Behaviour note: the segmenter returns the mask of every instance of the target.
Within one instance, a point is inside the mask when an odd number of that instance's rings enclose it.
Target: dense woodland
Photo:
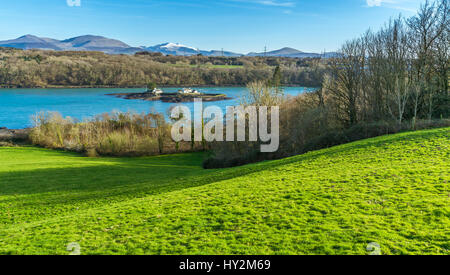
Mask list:
[[[140,52],[132,56],[126,55],[109,55],[98,52],[63,52],[32,50],[24,50],[5,48],[0,48],[0,87],[22,87],[27,88],[40,87],[144,87],[148,83],[153,82],[160,86],[244,86],[250,82],[266,79],[270,77],[277,66],[281,66],[283,73],[283,83],[287,85],[297,85],[313,87],[320,86],[325,67],[321,59],[308,59],[248,57],[242,57],[166,56],[156,53]]]

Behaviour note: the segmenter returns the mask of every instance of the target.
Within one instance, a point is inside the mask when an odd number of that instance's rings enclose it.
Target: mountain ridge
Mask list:
[[[243,56],[243,54],[226,51],[213,50],[207,51],[177,43],[166,42],[166,43],[155,45],[156,46],[147,47],[144,49],[153,52],[158,52],[162,53],[166,55],[196,55],[200,54],[206,56],[219,56],[234,57]]]
[[[219,50],[201,50],[197,48],[177,43],[168,42],[152,46],[133,47],[119,40],[96,35],[84,35],[60,40],[28,34],[15,39],[0,41],[0,47],[18,48],[26,50],[33,49],[64,51],[96,51],[103,52],[107,54],[133,54],[141,51],[158,52],[165,55],[188,56],[196,55],[213,56],[238,57],[243,56],[280,57],[303,58],[311,58],[330,57],[335,55],[335,53],[326,53],[322,54],[314,53],[306,53],[293,48],[287,47],[277,50],[261,53],[253,52],[246,54],[237,53],[229,51]]]

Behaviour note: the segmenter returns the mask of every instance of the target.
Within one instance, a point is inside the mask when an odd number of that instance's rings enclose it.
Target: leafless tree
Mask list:
[[[358,105],[361,98],[364,83],[364,74],[366,63],[366,53],[365,44],[361,38],[346,42],[340,50],[339,57],[334,59],[331,64],[332,76],[326,84],[326,87],[336,101],[336,106],[339,112],[341,112],[344,119],[347,125],[355,125],[358,121]]]
[[[411,49],[415,54],[416,61],[415,64],[416,77],[418,81],[424,81],[426,85],[424,86],[425,92],[425,96],[428,107],[428,118],[432,119],[434,99],[435,95],[439,86],[433,78],[435,71],[434,67],[436,55],[435,51],[441,52],[446,43],[448,48],[448,39],[445,38],[445,33],[448,33],[449,17],[449,4],[448,0],[442,0],[431,3],[427,0],[421,7],[417,15],[407,20],[407,23],[410,29],[410,33],[409,40]],[[445,68],[445,76],[446,78],[448,68]],[[444,63],[448,64],[448,55],[447,59]],[[443,81],[442,79],[437,81],[438,83]]]

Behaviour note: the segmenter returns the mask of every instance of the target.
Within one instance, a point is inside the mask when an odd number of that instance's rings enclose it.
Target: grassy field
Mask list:
[[[79,242],[82,254],[367,254],[366,247],[370,242],[380,243],[382,254],[450,254],[450,128],[434,130],[400,134],[361,141],[286,159],[221,170],[205,170],[201,168],[203,154],[190,154],[142,158],[86,158],[75,154],[28,147],[0,148],[0,254],[68,254],[67,245],[72,242]]]

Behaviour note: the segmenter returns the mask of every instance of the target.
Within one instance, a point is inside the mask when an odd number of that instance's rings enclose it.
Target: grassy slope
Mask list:
[[[450,162],[450,128],[376,138],[319,151],[287,159],[222,170],[203,170],[200,166],[203,155],[195,154],[127,159],[96,159],[84,158],[74,154],[34,148],[0,148],[0,254],[67,254],[66,247],[69,242],[80,242],[82,254],[103,254],[118,253],[143,254],[366,254],[366,245],[371,242],[379,242],[383,254],[450,254]]]

